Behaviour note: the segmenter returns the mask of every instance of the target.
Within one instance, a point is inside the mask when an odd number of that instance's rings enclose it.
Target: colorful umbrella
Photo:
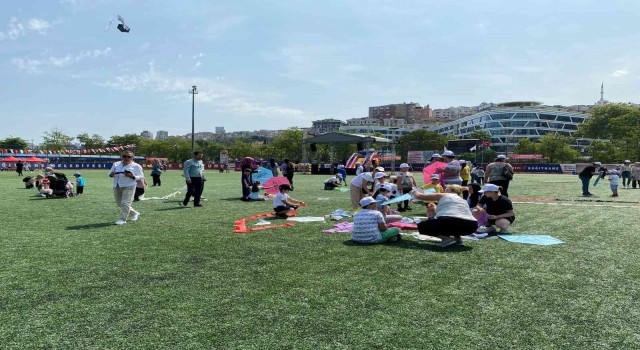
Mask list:
[[[291,185],[286,177],[272,177],[265,182],[263,183],[263,187],[266,193],[273,195],[277,194],[279,191],[279,186],[283,184]]]
[[[430,183],[430,176],[434,174],[439,174],[442,178],[442,174],[446,165],[446,163],[438,161],[432,163],[423,169],[423,175],[425,184],[426,183]]]

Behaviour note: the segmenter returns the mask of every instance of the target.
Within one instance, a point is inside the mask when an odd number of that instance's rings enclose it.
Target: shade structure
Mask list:
[[[370,142],[371,143],[393,143],[393,140],[385,138],[356,134],[351,134],[336,132],[331,132],[323,134],[304,140],[304,143],[317,144],[354,144]]]
[[[48,162],[48,160],[40,158],[33,156],[24,160],[24,162],[33,163],[44,163]]]
[[[9,162],[9,163],[21,161],[19,160],[22,160],[13,156],[9,156],[9,157],[2,159],[0,159],[0,162]]]

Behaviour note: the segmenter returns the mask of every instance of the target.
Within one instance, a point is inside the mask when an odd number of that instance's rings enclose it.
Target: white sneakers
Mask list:
[[[132,214],[130,221],[134,222],[138,220],[140,215],[140,213],[139,212]],[[126,220],[119,220],[113,223],[117,225],[122,225],[126,224]]]
[[[141,213],[137,212],[133,214],[130,220],[133,222],[137,221],[140,215],[140,214]]]
[[[119,220],[115,222],[114,223],[114,224],[119,225],[127,224],[126,223],[126,221],[124,220]]]

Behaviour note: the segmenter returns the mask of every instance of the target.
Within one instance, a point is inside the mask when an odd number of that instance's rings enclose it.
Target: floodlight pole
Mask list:
[[[191,90],[188,92],[193,95],[192,96],[192,117],[191,148],[191,154],[192,156],[195,151],[195,95],[198,94],[197,87],[196,85],[193,85]]]

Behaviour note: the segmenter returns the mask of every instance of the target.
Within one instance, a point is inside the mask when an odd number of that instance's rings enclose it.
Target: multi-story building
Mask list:
[[[143,139],[153,139],[153,133],[147,130],[145,130],[140,134]]]
[[[225,128],[223,127],[215,127],[215,133],[218,134],[224,134],[225,132]]]
[[[383,119],[383,123],[382,124],[383,126],[392,127],[402,127],[408,124],[406,120],[405,119],[395,118],[389,118],[387,119]]]
[[[416,110],[422,109],[419,103],[409,102],[411,103],[394,104],[379,106],[369,107],[369,118],[382,119],[394,119],[399,118],[412,121],[416,119]]]
[[[317,120],[312,122],[312,133],[319,134],[330,132],[338,131],[341,126],[345,125],[345,122],[335,119],[330,118],[330,119]]]
[[[168,131],[161,130],[156,132],[156,139],[159,140],[163,140],[167,139],[169,135],[168,136]]]
[[[354,118],[346,120],[346,125],[349,126],[355,126],[376,125],[380,125],[381,123],[379,119],[364,117],[366,118]]]
[[[371,135],[377,133],[383,137],[396,140],[402,136],[407,134],[420,128],[420,125],[408,125],[405,127],[393,127],[378,125],[363,125],[359,126],[344,126],[340,128],[340,131],[359,134],[367,135]]]
[[[477,130],[487,131],[491,136],[491,148],[501,152],[507,152],[517,145],[520,139],[525,138],[536,140],[548,133],[571,136],[577,131],[579,124],[589,117],[588,113],[563,108],[544,106],[537,102],[511,102],[497,105],[466,117],[436,126],[429,127],[429,130],[445,135],[450,134],[463,138]]]

